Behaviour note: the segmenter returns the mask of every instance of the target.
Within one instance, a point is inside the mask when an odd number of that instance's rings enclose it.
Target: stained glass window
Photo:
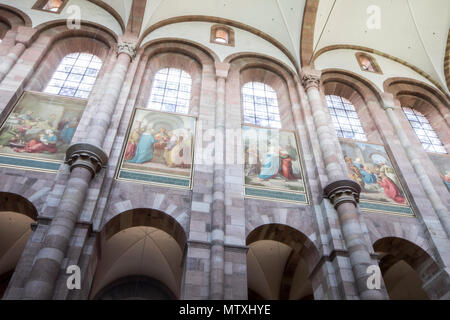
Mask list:
[[[148,108],[161,111],[183,113],[187,114],[189,110],[189,105],[191,94],[191,87],[192,81],[190,75],[182,70],[174,68],[165,68],[158,71],[154,78],[149,104]]]
[[[277,95],[273,88],[263,83],[257,82],[247,82],[242,88],[242,95],[244,118],[244,122],[266,127],[281,128],[280,118]]]
[[[335,127],[338,137],[363,141],[367,141],[366,135],[362,126],[355,108],[351,102],[346,99],[339,96],[331,95],[326,95],[326,101],[330,112],[334,127]]]
[[[427,152],[432,152],[446,154],[446,150],[434,130],[431,126],[428,120],[423,114],[418,111],[408,107],[404,107],[403,110],[410,123],[423,147]]]
[[[44,91],[45,93],[87,99],[97,78],[99,71],[102,65],[102,61],[97,57],[91,54],[83,53],[74,53],[66,56],[61,62]]]

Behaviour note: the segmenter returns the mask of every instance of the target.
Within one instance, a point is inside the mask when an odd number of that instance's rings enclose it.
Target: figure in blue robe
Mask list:
[[[280,159],[279,154],[278,154],[274,152],[269,152],[266,156],[263,162],[263,166],[260,173],[258,177],[261,179],[269,179],[273,177],[278,174],[280,166]]]
[[[156,141],[152,133],[150,132],[144,132],[141,136],[138,143],[134,157],[130,160],[127,160],[127,162],[140,164],[151,160],[153,156],[154,147],[153,146]]]
[[[373,184],[377,182],[377,178],[376,175],[368,171],[366,171],[363,165],[361,165],[359,170],[361,174],[363,180],[365,184]]]
[[[59,137],[64,144],[70,144],[71,141],[75,133],[77,124],[76,121],[67,121],[64,125],[60,133]]]

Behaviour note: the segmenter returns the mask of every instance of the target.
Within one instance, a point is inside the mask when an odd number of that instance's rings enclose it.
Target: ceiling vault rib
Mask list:
[[[439,89],[446,97],[450,99],[450,96],[440,84],[435,80],[427,73],[421,69],[409,63],[404,60],[383,52],[366,47],[344,44],[338,45],[333,45],[322,48],[316,52],[312,59],[312,63],[314,64],[315,60],[321,55],[329,51],[344,49],[360,51],[363,51],[381,56],[401,64],[411,69],[425,78],[435,85],[437,89]]]
[[[322,37],[327,25],[333,11],[335,7],[337,0],[334,0],[333,4],[331,8],[320,34],[317,42],[314,47],[311,57],[308,63],[309,66],[313,60],[314,62],[314,57],[317,49],[322,38]]]
[[[289,30],[289,26],[288,26],[286,17],[282,9],[279,1],[281,0],[276,0],[276,2],[283,20],[283,22],[288,33],[290,40],[291,40],[292,48],[296,53],[298,60],[299,61],[300,61],[300,57],[299,57],[297,52],[295,49],[295,43],[292,34]]]

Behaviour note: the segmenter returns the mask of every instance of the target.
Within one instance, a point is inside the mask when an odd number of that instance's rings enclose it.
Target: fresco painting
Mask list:
[[[138,180],[150,183],[159,181],[163,184],[171,184],[179,178],[183,180],[189,179],[189,187],[192,174],[193,150],[196,120],[192,117],[169,113],[142,109],[137,108],[125,143],[121,164],[121,171],[140,173]],[[118,178],[125,178],[124,174],[118,173]],[[164,177],[176,179],[166,179],[166,183],[162,182]],[[155,180],[155,175],[159,178]]]
[[[19,100],[0,128],[0,151],[1,159],[12,158],[36,159],[38,164],[47,161],[62,162],[65,157],[65,153],[71,142],[77,128],[86,104],[85,100],[63,97],[57,97],[40,93],[29,92],[25,92]]]
[[[340,139],[340,142],[349,175],[350,178],[358,183],[361,187],[361,194],[360,196],[361,202],[370,202],[400,206],[409,207],[409,203],[403,187],[397,174],[384,147],[380,145],[371,144]],[[382,206],[383,210],[388,206]]]
[[[272,191],[277,191],[268,193],[268,198],[285,193],[300,193],[305,195],[298,199],[306,199],[301,161],[297,144],[296,137],[294,132],[274,129],[269,129],[250,126],[243,126],[242,129],[245,165],[244,163],[245,187],[248,188]],[[279,199],[289,200],[283,197]],[[278,199],[277,196],[274,200]]]

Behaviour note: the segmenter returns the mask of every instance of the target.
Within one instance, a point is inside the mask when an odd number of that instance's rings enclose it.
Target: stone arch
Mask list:
[[[9,192],[0,192],[0,281],[0,299],[3,297],[12,278],[17,265],[27,242],[31,234],[31,225],[37,219],[38,215],[36,207],[27,199],[21,195]]]
[[[145,108],[150,97],[154,76],[160,69],[172,67],[180,69],[188,73],[191,77],[192,82],[191,95],[189,106],[189,115],[198,115],[201,96],[203,79],[210,77],[215,68],[214,64],[219,58],[210,50],[193,42],[177,39],[169,39],[160,39],[148,42],[141,47],[139,51],[142,56],[140,67],[144,70],[141,81],[139,83],[139,90],[136,102],[136,106]]]
[[[117,285],[117,281],[122,282],[123,278],[133,278],[146,279],[151,282],[156,280],[164,284],[171,297],[180,297],[181,281],[187,237],[182,226],[171,216],[161,211],[155,209],[141,208],[123,212],[106,222],[103,226],[98,236],[97,249],[98,260],[92,282],[90,297],[93,298]]]
[[[4,4],[0,4],[0,21],[1,21],[9,25],[10,29],[14,29],[20,26],[32,27],[32,22],[28,15],[26,14],[22,11],[16,8]]]
[[[313,0],[306,0],[303,19],[301,31],[300,55],[301,59],[301,63],[302,67],[310,65],[312,59],[314,55],[314,36],[315,26],[319,4],[319,1]]]
[[[0,192],[0,212],[9,211],[19,213],[24,215],[34,220],[36,220],[38,216],[38,212],[35,206],[29,200],[22,196],[18,194],[7,192]]]
[[[128,210],[115,216],[106,222],[102,227],[101,236],[102,241],[105,241],[115,234],[125,229],[137,226],[146,226],[158,228],[173,236],[173,237],[183,251],[187,238],[183,228],[174,218],[162,211],[154,209],[139,208],[137,209]]]
[[[394,237],[387,237],[379,239],[373,243],[374,251],[380,254],[381,258],[379,264],[383,275],[385,279],[385,283],[392,298],[402,298],[402,294],[407,292],[395,292],[394,282],[386,278],[388,272],[394,268],[403,268],[400,270],[406,270],[399,264],[402,260],[417,273],[405,280],[411,284],[414,280],[414,276],[420,279],[422,288],[427,294],[429,299],[438,299],[448,295],[450,288],[450,277],[434,260],[426,251],[416,244],[402,238]],[[421,294],[419,288],[415,288],[409,287],[408,294],[411,294],[411,298],[423,297],[423,291]],[[399,279],[397,283],[403,280]]]
[[[285,261],[282,267],[282,273],[280,278],[279,291],[276,296],[271,299],[291,299],[296,293],[301,298],[305,298],[310,299],[312,294],[312,286],[307,282],[309,277],[320,258],[319,251],[311,240],[303,233],[287,225],[273,223],[261,225],[250,232],[246,239],[246,243],[249,248],[248,260],[252,249],[258,250],[259,254],[267,255],[273,248],[271,243],[277,242],[282,244],[282,247],[278,247],[280,257],[280,261]],[[264,294],[249,285],[250,296],[267,298],[267,292]],[[255,282],[251,279],[255,276],[253,273],[248,272],[249,282]],[[294,287],[298,282],[305,283],[300,289]],[[266,268],[272,268],[270,265]],[[271,281],[266,279],[267,283]],[[255,248],[252,244],[257,245]],[[268,252],[264,247],[268,248]],[[293,289],[297,289],[297,293]]]
[[[348,100],[354,105],[369,142],[382,143],[382,140],[374,121],[374,111],[369,109],[369,103],[376,105],[377,111],[382,110],[381,103],[382,100],[380,92],[373,83],[359,75],[349,71],[338,69],[327,69],[322,71],[323,95],[335,95],[340,96]]]
[[[50,180],[38,178],[30,170],[27,177],[19,177],[12,175],[0,175],[0,181],[2,181],[2,185],[0,185],[0,195],[6,196],[9,201],[13,200],[13,202],[8,204],[8,203],[5,199],[1,200],[2,206],[6,205],[6,207],[13,206],[13,203],[17,201],[25,208],[28,216],[33,219],[37,218],[43,207],[48,194],[50,193],[53,182]],[[22,211],[12,210],[7,210],[24,213]]]
[[[387,79],[384,83],[384,90],[394,95],[394,97],[399,105],[404,106],[409,106],[421,112],[429,121],[431,125],[448,151],[450,151],[450,132],[449,128],[450,124],[450,99],[437,90],[427,84],[413,79],[397,77]]]
[[[148,35],[155,30],[164,26],[176,23],[188,21],[199,21],[216,23],[226,25],[244,30],[254,34],[259,37],[267,41],[272,44],[285,54],[287,58],[291,61],[298,71],[298,65],[294,57],[285,46],[271,36],[249,25],[245,24],[232,20],[219,17],[207,16],[191,15],[189,16],[180,16],[166,19],[158,22],[150,26],[145,30],[141,33],[140,40],[141,42]]]
[[[295,87],[294,74],[289,67],[270,57],[254,53],[239,53],[228,56],[224,61],[230,63],[230,70],[228,75],[227,82],[236,83],[240,83],[238,88],[232,87],[233,92],[227,91],[227,99],[230,98],[227,103],[230,103],[239,107],[241,118],[243,124],[243,111],[241,97],[241,89],[244,84],[251,81],[263,82],[273,88],[277,94],[282,128],[287,129],[294,130],[295,126],[294,120],[294,116],[292,112],[293,97],[296,91]]]

